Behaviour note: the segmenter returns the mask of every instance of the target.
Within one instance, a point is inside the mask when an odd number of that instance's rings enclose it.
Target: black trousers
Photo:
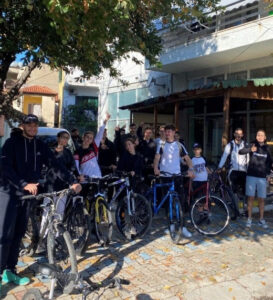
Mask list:
[[[237,193],[240,187],[241,187],[242,190],[244,194],[245,190],[246,180],[246,172],[240,171],[238,171],[232,170],[230,174],[229,173],[229,178],[231,186],[231,187],[234,193]]]
[[[20,245],[22,239],[25,234],[27,228],[29,213],[29,200],[25,201],[21,201],[16,194],[14,189],[10,187],[6,187],[0,186],[0,275],[6,269],[15,270],[18,260]]]

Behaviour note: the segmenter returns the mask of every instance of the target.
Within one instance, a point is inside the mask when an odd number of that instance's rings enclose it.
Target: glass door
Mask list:
[[[206,132],[207,130],[206,137],[206,156],[207,162],[212,163],[218,164],[222,154],[222,143],[223,121],[223,117],[221,116],[208,116],[206,119]]]

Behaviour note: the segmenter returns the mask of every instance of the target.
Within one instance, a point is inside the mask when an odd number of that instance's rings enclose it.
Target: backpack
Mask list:
[[[225,169],[228,170],[231,168],[231,155],[233,151],[234,147],[234,145],[232,141],[230,143],[229,141],[230,147],[230,151],[228,156],[224,165]]]

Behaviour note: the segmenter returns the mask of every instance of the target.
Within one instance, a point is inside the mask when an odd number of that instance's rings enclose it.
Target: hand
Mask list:
[[[111,170],[116,170],[118,168],[116,167],[118,166],[114,165],[109,166],[113,169]]]
[[[255,144],[252,144],[251,149],[252,152],[256,152],[257,150],[257,146],[256,148]]]
[[[222,168],[220,168],[216,169],[217,174],[218,173],[221,173],[222,172]]]
[[[101,149],[105,150],[108,149],[109,149],[107,145],[105,144],[101,144]]]
[[[195,178],[195,175],[193,171],[192,170],[188,170],[188,177],[192,179]]]
[[[105,125],[111,117],[111,116],[107,111],[106,116],[104,122]]]
[[[84,182],[85,180],[85,176],[82,174],[78,177],[79,181],[80,182]]]
[[[156,166],[154,169],[154,173],[157,177],[158,176],[160,175],[160,171]]]
[[[29,192],[30,194],[35,195],[37,194],[38,188],[39,183],[31,183],[27,184],[24,188],[24,190]]]
[[[130,172],[131,176],[135,176],[135,172],[133,171]]]
[[[82,190],[82,188],[81,184],[77,183],[75,184],[74,184],[71,186],[69,187],[73,190],[75,190],[73,191],[77,194],[81,192],[80,191]]]

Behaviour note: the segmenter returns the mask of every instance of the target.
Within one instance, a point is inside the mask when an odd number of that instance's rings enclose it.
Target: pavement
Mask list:
[[[87,299],[109,299],[113,300],[122,299],[150,300],[154,299],[179,300],[222,300],[226,299],[235,300],[273,300],[273,218],[268,218],[269,229],[261,229],[255,220],[251,230],[245,230],[245,219],[240,219],[231,223],[227,230],[217,237],[209,238],[196,233],[189,223],[189,228],[193,233],[193,238],[189,240],[182,240],[179,245],[174,245],[169,238],[166,219],[162,217],[153,220],[152,228],[146,236],[133,242],[126,242],[116,233],[111,244],[108,248],[101,248],[95,243],[90,245],[89,249],[83,257],[78,257],[78,266],[82,276],[96,282],[104,282],[115,276],[130,280],[130,285],[124,286],[122,290],[116,289],[102,289],[96,294],[90,294]],[[21,258],[17,267],[21,275],[27,275],[32,279],[31,284],[25,287],[16,287],[11,284],[4,285],[3,290],[6,300],[21,300],[25,292],[31,288],[37,288],[46,295],[49,288],[49,279],[36,274],[38,264],[47,260],[42,256]],[[81,294],[59,295],[55,299],[81,299]]]

